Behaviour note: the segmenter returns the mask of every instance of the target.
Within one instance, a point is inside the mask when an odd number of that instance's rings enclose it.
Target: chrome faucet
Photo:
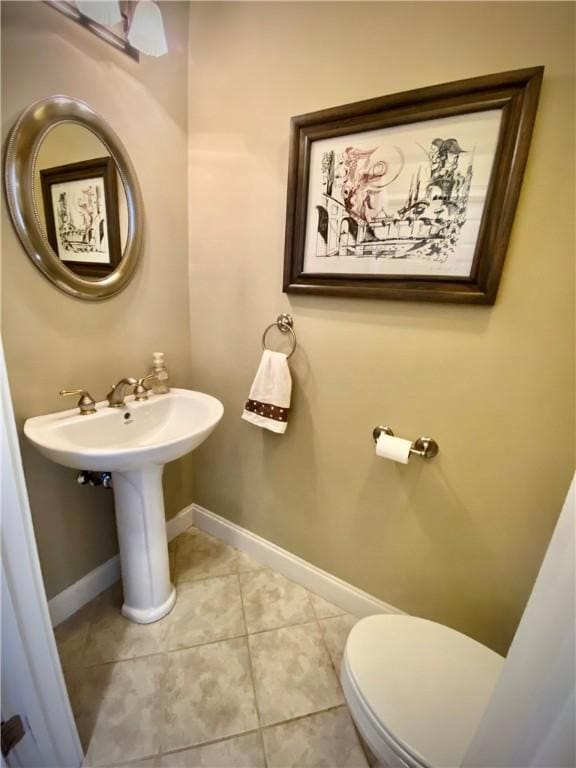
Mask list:
[[[116,408],[125,406],[125,402],[124,399],[129,388],[136,386],[137,380],[131,377],[125,377],[115,384],[107,395],[109,407],[116,407]]]

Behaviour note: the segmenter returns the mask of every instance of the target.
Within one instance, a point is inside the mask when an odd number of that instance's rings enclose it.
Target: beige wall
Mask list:
[[[574,467],[573,166],[573,4],[564,3],[195,3],[190,6],[190,52],[187,84],[187,3],[163,3],[171,54],[136,64],[41,3],[2,3],[3,139],[21,111],[33,101],[59,91],[86,100],[111,124],[128,148],[140,178],[146,209],[146,246],[142,265],[126,292],[99,305],[75,301],[53,288],[25,257],[2,206],[2,331],[17,420],[64,407],[56,392],[63,386],[83,385],[101,399],[113,379],[147,370],[151,351],[164,348],[174,383],[208,391],[222,398],[227,412],[218,430],[197,453],[194,498],[189,461],[169,465],[165,485],[169,515],[193,499],[399,607],[455,626],[500,650],[507,648],[533,581]],[[423,85],[544,63],[546,72],[532,149],[497,303],[493,308],[285,296],[281,291],[289,116]],[[25,466],[48,595],[57,593],[116,552],[111,494],[74,485],[74,472],[52,465],[23,444]],[[293,313],[300,347],[292,362],[295,385],[292,419],[285,437],[265,433],[238,419],[259,357],[261,331],[281,310]],[[383,421],[408,438],[429,432],[440,442],[441,454],[430,464],[414,461],[406,467],[374,459],[370,430]],[[187,203],[186,150],[190,169]]]
[[[21,113],[33,101],[59,92],[85,100],[112,126],[127,147],[140,179],[146,214],[145,245],[142,262],[132,282],[121,295],[101,303],[80,302],[56,290],[35,268],[16,239],[3,203],[2,214],[2,332],[15,412],[20,426],[24,418],[72,405],[58,397],[60,387],[84,386],[98,399],[103,399],[110,383],[126,375],[141,375],[150,367],[152,350],[164,350],[174,384],[189,387],[190,340],[189,335],[187,272],[187,156],[187,4],[162,3],[171,54],[158,60],[144,56],[139,65],[41,2],[2,2],[2,140]],[[23,457],[43,572],[49,597],[68,586],[117,551],[111,492],[77,487],[74,471],[61,468],[42,458],[23,442]],[[168,515],[191,502],[189,461],[168,466],[165,478]]]
[[[193,385],[221,397],[227,411],[222,425],[197,454],[196,501],[402,609],[452,625],[503,652],[517,625],[568,486],[574,463],[574,119],[574,5],[566,3],[205,3],[190,6],[189,125],[190,278]],[[426,85],[539,64],[546,66],[537,124],[497,303],[492,307],[287,296],[281,293],[289,117],[297,114]],[[291,366],[295,382],[292,417],[285,437],[266,433],[238,418],[259,358],[261,330],[283,310],[293,313],[299,346]],[[388,423],[402,436],[434,435],[442,448],[436,460],[402,466],[374,458],[371,431],[378,423]]]

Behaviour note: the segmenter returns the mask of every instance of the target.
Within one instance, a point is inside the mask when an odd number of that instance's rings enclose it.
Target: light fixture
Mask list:
[[[121,27],[117,24],[112,26],[95,21],[80,10],[75,2],[71,0],[43,0],[47,5],[80,25],[85,29],[129,56],[138,62],[141,54],[126,40],[127,20],[127,15],[121,8],[122,22]],[[98,3],[85,0],[80,4],[84,6],[93,6]],[[122,0],[124,6],[127,6],[128,0]],[[87,10],[92,11],[92,7]]]
[[[155,0],[140,0],[134,9],[127,37],[129,43],[143,53],[157,57],[167,54],[168,50],[161,11]]]
[[[118,0],[76,0],[76,5],[79,11],[86,16],[97,23],[112,26],[116,24],[121,23],[123,19]]]
[[[161,10],[156,0],[43,0],[46,4],[78,23],[91,32],[138,61],[141,52],[148,55],[157,57],[166,54],[168,50]]]

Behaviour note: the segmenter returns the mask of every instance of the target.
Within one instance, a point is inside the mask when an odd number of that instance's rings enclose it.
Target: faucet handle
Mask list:
[[[137,383],[134,390],[135,400],[140,401],[147,400],[149,395],[150,387],[145,386],[145,382],[156,377],[156,373],[152,373],[138,379]]]
[[[78,406],[80,410],[80,415],[88,415],[96,413],[95,401],[87,391],[83,389],[63,389],[58,393],[62,396],[80,395],[80,398],[78,402]]]

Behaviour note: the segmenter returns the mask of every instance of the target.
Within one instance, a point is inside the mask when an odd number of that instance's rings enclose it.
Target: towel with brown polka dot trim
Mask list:
[[[263,417],[275,420],[281,422],[287,422],[288,416],[289,408],[273,405],[255,400],[247,399],[245,406],[245,410],[255,413]]]
[[[286,354],[267,349],[263,351],[261,360],[242,412],[242,418],[257,427],[281,434],[286,432],[291,399],[292,381]]]

